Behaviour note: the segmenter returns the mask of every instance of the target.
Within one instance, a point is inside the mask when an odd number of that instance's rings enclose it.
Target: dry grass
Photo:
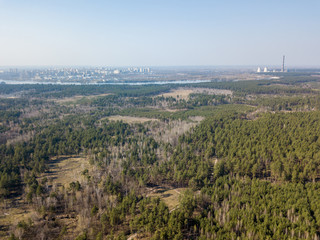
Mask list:
[[[147,125],[150,130],[152,135],[157,142],[162,141],[166,143],[170,143],[174,146],[177,144],[179,136],[180,136],[190,130],[201,122],[204,118],[200,116],[196,117],[191,117],[190,119],[191,121],[172,120],[168,122],[156,121],[158,122],[151,122],[151,123]]]
[[[21,197],[18,198],[13,199],[11,199],[6,202],[2,202],[0,205],[0,239],[8,239],[8,233],[11,229],[12,227],[17,225],[20,221],[28,221],[28,219],[32,219],[35,214],[26,203],[23,202]],[[17,204],[17,207],[13,206]],[[9,203],[10,200],[10,205]]]
[[[76,103],[80,100],[87,100],[99,97],[111,95],[110,93],[105,93],[107,94],[91,95],[87,96],[77,95],[72,97],[68,97],[59,99],[54,99],[55,102],[59,104],[71,104]]]
[[[202,88],[192,88],[193,92],[194,93],[198,93],[214,95],[231,95],[234,93],[230,90],[220,89]]]
[[[51,159],[50,168],[50,172],[44,173],[40,178],[47,177],[49,185],[60,186],[69,186],[70,182],[75,181],[83,182],[84,179],[81,173],[84,169],[92,169],[87,159],[83,157],[77,156],[62,156]],[[38,219],[39,217],[37,212],[31,209],[31,206],[24,201],[22,196],[21,196],[1,202],[0,207],[0,239],[6,239],[8,236],[8,231],[10,231],[10,228],[16,226],[19,222],[23,220],[28,222],[28,219]],[[69,225],[71,221],[75,222],[77,220],[67,219]]]
[[[190,94],[195,93],[199,93],[215,95],[232,95],[232,91],[228,90],[220,89],[200,88],[178,88],[178,89],[171,91],[170,92],[158,95],[159,96],[168,97],[172,97],[177,99],[181,99],[188,100]]]
[[[111,121],[122,121],[126,123],[143,123],[151,121],[159,121],[156,119],[152,118],[136,117],[127,116],[123,116],[115,115],[117,116],[113,116],[106,118],[109,119]]]
[[[187,100],[188,99],[190,94],[194,92],[192,91],[194,90],[181,88],[179,89],[178,89],[171,91],[170,92],[158,95],[159,96],[167,97],[171,97],[181,99]]]
[[[69,186],[70,183],[74,181],[79,181],[80,183],[83,179],[81,172],[86,169],[90,169],[91,166],[86,158],[78,156],[60,156],[62,157],[52,159],[49,167],[50,171],[50,172],[44,174],[42,177],[47,177],[48,181],[53,185],[60,186]]]
[[[169,189],[162,187],[159,187],[152,189],[151,193],[150,193],[147,195],[148,197],[157,198],[157,197],[161,199],[169,208],[170,212],[171,211],[177,208],[179,204],[180,199],[180,195],[184,193],[187,189],[188,188],[177,188]]]

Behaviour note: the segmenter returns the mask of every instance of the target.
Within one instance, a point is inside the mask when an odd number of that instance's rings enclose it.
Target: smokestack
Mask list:
[[[282,72],[286,71],[285,70],[285,55],[283,55],[283,61],[282,68]]]

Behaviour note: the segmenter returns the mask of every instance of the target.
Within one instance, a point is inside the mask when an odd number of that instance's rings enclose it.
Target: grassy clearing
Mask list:
[[[28,219],[33,219],[37,214],[38,213],[32,211],[28,205],[23,201],[21,197],[17,197],[19,198],[12,199],[5,201],[1,202],[0,207],[0,239],[8,239],[8,233],[10,229],[12,226],[16,226],[20,221],[28,221]]]
[[[89,169],[90,167],[89,161],[86,158],[78,156],[60,156],[62,157],[52,159],[49,167],[50,171],[44,174],[42,177],[47,177],[48,180],[50,184],[58,186],[69,186],[70,183],[74,181],[79,181],[80,183],[83,179],[81,172],[86,169]]]
[[[171,211],[177,208],[179,204],[180,199],[180,195],[184,193],[187,189],[188,188],[174,188],[170,189],[162,187],[159,187],[152,189],[151,193],[150,193],[147,195],[148,197],[157,198],[157,197],[161,199],[169,208],[170,212]]]
[[[170,97],[172,97],[177,99],[181,99],[188,100],[190,94],[194,93],[198,93],[216,95],[232,95],[232,91],[228,90],[220,89],[199,88],[178,88],[167,93],[161,94],[157,96]]]
[[[100,97],[111,95],[110,93],[106,93],[106,94],[93,95],[85,96],[81,95],[77,95],[72,97],[68,97],[60,99],[54,99],[55,102],[62,105],[76,104],[88,101],[89,100],[91,100],[95,98]]]
[[[77,156],[61,156],[52,159],[49,167],[50,171],[46,173],[42,174],[41,178],[47,177],[49,185],[58,187],[63,186],[68,187],[72,181],[76,181],[83,182],[84,178],[81,173],[85,169],[90,169],[91,167],[87,159],[83,157]],[[0,239],[6,239],[11,226],[15,226],[21,221],[28,222],[30,218],[32,220],[40,218],[40,214],[35,211],[24,201],[22,195],[15,198],[8,200],[4,200],[0,205]],[[62,221],[67,221],[69,225],[75,227],[76,225],[76,220],[69,219],[61,220]]]
[[[158,121],[158,120],[154,118],[138,117],[125,116],[115,115],[117,116],[113,116],[106,118],[109,119],[111,121],[122,121],[126,123],[143,123],[151,121]]]
[[[178,89],[170,91],[170,92],[158,95],[159,96],[167,97],[171,97],[180,99],[184,99],[187,100],[190,94],[194,92],[192,91],[194,90],[188,89],[180,88],[182,89]]]
[[[216,95],[231,95],[234,93],[230,90],[222,89],[200,88],[192,88],[193,93],[203,94]]]

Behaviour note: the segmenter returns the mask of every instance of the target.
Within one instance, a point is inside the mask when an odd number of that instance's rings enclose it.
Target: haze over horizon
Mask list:
[[[212,66],[280,65],[282,60],[282,54],[287,56],[286,66],[320,66],[319,32],[320,18],[318,12],[320,5],[320,1],[312,0],[305,2],[296,0],[290,1],[286,0],[280,1],[271,0],[266,3],[255,1],[169,1],[165,0],[160,2],[150,1],[89,1],[82,0],[58,1],[16,1],[0,0],[0,66],[62,66],[66,65],[70,66],[79,65],[100,66],[104,65],[113,66]]]

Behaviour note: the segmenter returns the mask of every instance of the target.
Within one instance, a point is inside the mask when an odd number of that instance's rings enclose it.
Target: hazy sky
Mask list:
[[[132,66],[138,65],[151,66],[214,65],[276,65],[281,64],[283,54],[286,55],[288,65],[312,66],[320,66],[320,0],[271,0],[267,1],[257,0],[207,0],[104,0],[0,0],[0,66],[23,65],[67,65]]]

